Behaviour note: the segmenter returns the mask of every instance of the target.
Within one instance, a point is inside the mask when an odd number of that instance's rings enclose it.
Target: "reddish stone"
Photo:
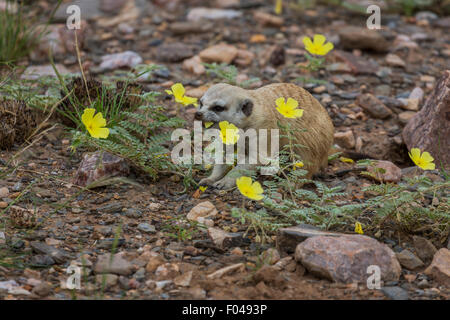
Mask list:
[[[86,186],[94,182],[113,177],[120,176],[126,176],[129,174],[130,170],[128,163],[124,159],[111,154],[107,152],[97,152],[93,153],[85,154],[74,179],[74,184],[81,186]],[[100,158],[101,154],[103,155],[101,161]]]
[[[365,283],[370,275],[367,272],[368,267],[372,265],[379,266],[381,273],[381,280],[388,281],[397,281],[401,273],[401,268],[399,263],[396,258],[395,253],[387,246],[369,237],[361,235],[346,235],[341,237],[319,236],[310,238],[299,244],[296,249],[295,255],[295,259],[308,269],[309,272],[336,282],[349,283],[356,282]]]

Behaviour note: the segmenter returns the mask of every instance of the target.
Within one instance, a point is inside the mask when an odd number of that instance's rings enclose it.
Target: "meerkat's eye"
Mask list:
[[[217,105],[216,106],[212,106],[214,107],[212,108],[214,112],[223,112],[225,109],[225,107]]]

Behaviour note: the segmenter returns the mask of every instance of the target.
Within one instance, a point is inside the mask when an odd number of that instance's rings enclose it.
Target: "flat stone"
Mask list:
[[[36,80],[43,77],[47,76],[56,77],[56,74],[52,66],[53,65],[41,65],[39,66],[31,66],[27,67],[21,76],[21,79],[30,80]],[[63,76],[69,74],[70,72],[65,66],[60,64],[56,64],[55,67],[57,69],[59,74]]]
[[[140,55],[132,51],[124,51],[124,52],[112,54],[105,55],[101,57],[101,63],[99,67],[100,71],[115,70],[121,68],[133,68],[139,64],[143,63],[143,60]]]
[[[196,220],[200,217],[206,218],[215,216],[219,213],[218,212],[214,205],[210,202],[209,201],[205,201],[200,203],[190,210],[191,211],[187,214],[186,218],[191,221],[198,221]]]
[[[374,75],[378,70],[378,66],[376,62],[367,60],[362,57],[356,56],[351,53],[340,50],[333,50],[331,54],[336,61],[341,63],[340,65],[336,66],[336,70],[330,70],[333,71],[348,72],[357,75],[370,74]]]
[[[347,130],[349,131],[341,132],[337,132],[334,134],[334,138],[335,142],[336,143],[341,147],[347,149],[353,149],[355,146],[356,141],[352,130]]]
[[[133,267],[131,263],[126,260],[119,254],[114,255],[111,260],[111,254],[104,254],[106,255],[99,256],[96,264],[93,270],[97,273],[108,273],[120,275],[125,275],[123,276],[130,275],[133,271]]]
[[[404,125],[408,124],[410,120],[414,118],[416,116],[417,112],[411,111],[405,111],[400,113],[399,112],[398,117],[399,121]],[[403,137],[404,139],[404,136]]]
[[[340,38],[340,43],[344,49],[358,49],[371,50],[380,52],[384,52],[388,51],[389,47],[389,43],[379,32],[375,30],[371,30],[364,27],[347,26],[343,28],[339,29],[338,33]]]
[[[258,22],[264,26],[268,26],[279,27],[283,25],[284,19],[281,17],[277,16],[264,12],[260,11],[256,11],[254,14],[254,19]]]
[[[284,228],[280,228],[277,233],[276,244],[277,249],[281,252],[291,253],[295,252],[297,245],[302,242],[309,238],[319,236],[341,236],[342,234],[331,232],[326,231],[322,231],[315,227],[308,225],[304,224],[302,225]]]
[[[155,233],[156,231],[155,226],[151,225],[147,223],[140,223],[137,227],[137,229],[143,232],[148,233]]]
[[[30,245],[34,251],[40,254],[48,255],[58,263],[63,263],[72,258],[72,256],[67,252],[61,249],[58,249],[52,246],[50,246],[43,242],[34,241],[30,243]]]
[[[398,56],[394,54],[388,54],[386,57],[386,63],[391,66],[396,67],[405,67],[406,65],[405,61],[403,60]]]
[[[0,190],[0,198],[4,198],[8,197],[9,193],[9,191],[7,187],[1,187]]]
[[[213,28],[213,23],[209,22],[201,21],[185,21],[181,22],[175,22],[170,24],[168,28],[174,35],[195,34],[208,32],[209,31]]]
[[[390,286],[388,287],[384,287],[380,290],[385,294],[385,296],[392,300],[408,300],[409,298],[408,292],[402,288],[397,286]]]
[[[206,73],[206,69],[198,55],[195,56],[189,59],[184,60],[182,65],[183,69],[196,75],[201,75]]]
[[[102,285],[103,285],[104,282],[105,289],[107,289],[117,285],[119,277],[115,274],[98,274],[95,279],[97,284]]]
[[[212,62],[225,63],[230,64],[234,60],[238,53],[238,49],[236,47],[226,44],[219,44],[208,48],[200,52],[199,56],[203,62],[212,63]]]
[[[192,47],[188,45],[179,42],[164,44],[158,47],[156,51],[156,58],[158,61],[169,62],[179,62],[183,60],[191,57],[194,55],[194,51]]]
[[[349,283],[355,282],[366,283],[369,276],[367,272],[367,268],[372,265],[376,265],[380,267],[381,273],[381,280],[388,281],[397,281],[401,273],[401,268],[399,263],[396,258],[395,253],[387,246],[369,237],[361,235],[343,235],[339,237],[325,236],[311,237],[298,245],[295,252],[295,259],[305,267],[312,273],[336,282]]]
[[[178,286],[186,287],[190,286],[190,284],[192,280],[193,275],[193,271],[189,271],[177,277],[173,280],[174,284]]]
[[[222,248],[226,248],[237,247],[241,246],[244,242],[243,234],[241,233],[229,233],[217,228],[210,227],[209,229],[208,227],[208,234],[209,236],[216,245],[217,247]]]
[[[414,270],[418,268],[424,267],[424,263],[416,256],[410,251],[406,249],[401,251],[401,252],[396,254],[398,260],[402,266],[410,270]]]
[[[188,12],[187,17],[187,21],[198,21],[204,19],[212,20],[225,19],[232,19],[237,18],[242,16],[242,12],[234,10],[226,9],[207,8],[203,7],[196,7],[198,8],[193,8]]]

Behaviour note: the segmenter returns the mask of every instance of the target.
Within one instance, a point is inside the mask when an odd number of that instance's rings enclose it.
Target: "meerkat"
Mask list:
[[[304,164],[304,169],[308,171],[307,178],[309,178],[328,164],[328,155],[334,139],[334,126],[326,110],[309,92],[294,84],[282,83],[271,84],[255,90],[247,90],[239,87],[221,83],[214,85],[207,90],[200,100],[199,110],[195,114],[195,120],[217,124],[222,121],[226,121],[245,131],[250,128],[257,129],[278,129],[278,121],[285,126],[288,122],[291,128],[300,129],[293,132],[293,143],[304,147],[295,147],[294,151],[300,156]],[[237,173],[254,169],[256,165],[244,164],[239,164],[232,168],[226,164],[215,164],[210,176],[200,181],[200,185],[211,185],[219,189],[228,189],[235,186]],[[302,117],[294,119],[286,118],[276,110],[276,100],[281,97],[292,98],[298,101],[298,108],[305,110]],[[280,150],[288,143],[288,138],[281,138],[279,142]]]

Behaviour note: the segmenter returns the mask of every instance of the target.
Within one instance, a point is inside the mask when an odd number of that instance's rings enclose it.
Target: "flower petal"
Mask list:
[[[420,149],[416,148],[412,148],[410,152],[411,156],[411,157],[413,160],[414,161],[415,159],[419,159],[420,157]]]
[[[261,184],[259,182],[255,181],[252,185],[252,188],[254,192],[258,194],[262,194],[264,192],[262,186],[261,188]]]
[[[173,95],[173,92],[170,90],[165,90],[166,93],[170,95]]]
[[[108,128],[94,128],[91,133],[91,136],[95,138],[101,138],[106,139],[109,135],[110,132]]]
[[[88,127],[92,121],[96,110],[93,108],[86,108],[82,116],[82,121],[85,126]]]
[[[303,114],[304,110],[302,109],[296,109],[294,110],[293,111],[293,117],[295,118],[299,118],[303,116]]]
[[[252,180],[250,177],[242,176],[239,178],[237,178],[236,183],[240,191],[243,188],[251,186]]]
[[[173,93],[176,98],[181,98],[183,97],[185,93],[185,89],[183,85],[180,83],[175,83],[171,88]]]
[[[334,46],[333,43],[329,42],[328,42],[322,47],[323,53],[324,51],[323,55],[326,55],[329,51],[333,50]]]
[[[310,38],[306,36],[302,38],[302,40],[305,47],[309,52],[308,48],[312,47],[313,45],[313,44]]]
[[[283,97],[279,97],[275,102],[277,106],[281,108],[282,107],[285,105],[285,98]]]
[[[314,45],[319,46],[323,45],[325,43],[326,39],[326,37],[320,34],[316,34],[314,35],[314,39],[313,41]]]
[[[297,108],[298,106],[298,101],[292,98],[288,98],[286,105],[288,108],[293,109]]]
[[[93,127],[101,128],[106,126],[106,121],[103,117],[103,116],[101,112],[98,112],[93,119],[93,124],[92,122]]]
[[[423,170],[435,170],[435,164],[430,162],[430,163],[423,164],[421,167]]]
[[[428,162],[433,162],[434,160],[434,159],[430,154],[429,152],[423,152],[421,157],[423,161]]]

